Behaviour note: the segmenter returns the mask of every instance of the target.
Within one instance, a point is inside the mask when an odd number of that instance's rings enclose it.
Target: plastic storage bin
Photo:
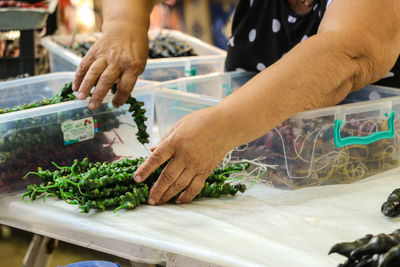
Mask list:
[[[182,77],[209,73],[214,72],[223,72],[226,54],[225,51],[211,45],[205,43],[196,38],[190,36],[178,31],[170,30],[151,29],[149,32],[149,38],[154,38],[157,34],[161,33],[178,39],[184,41],[191,46],[198,56],[154,59],[149,59],[144,72],[141,76],[141,79],[155,81],[165,81],[175,79]],[[72,36],[60,35],[44,37],[41,42],[49,51],[50,68],[52,72],[65,71],[75,71],[82,58],[59,44],[70,44],[72,40]],[[85,35],[76,35],[74,41],[82,41],[89,37],[96,38],[101,35],[98,33],[91,36]]]
[[[91,161],[112,161],[122,157],[135,157],[147,155],[147,149],[136,140],[137,127],[128,111],[129,106],[125,105],[117,109],[113,108],[110,101],[113,96],[109,95],[97,111],[92,111],[87,108],[87,101],[76,100],[35,108],[0,115],[0,192],[13,192],[25,188],[25,185],[34,182],[33,178],[21,179],[27,172],[36,170],[40,166],[44,168],[54,168],[52,161],[62,166],[71,165],[74,158],[81,159],[88,156]],[[55,95],[62,86],[74,78],[74,73],[54,73],[12,81],[0,83],[0,107],[5,108],[37,101]],[[135,89],[132,95],[145,103],[147,122],[147,130],[151,135],[153,126],[154,106],[154,90]],[[72,134],[71,127],[80,131]]]
[[[269,132],[250,143],[239,147],[231,151],[225,158],[224,163],[241,160],[251,161],[255,174],[265,172],[262,177],[263,181],[275,187],[292,189],[307,186],[353,182],[362,178],[399,166],[400,106],[400,90],[375,86],[369,86],[348,96],[341,105],[299,113],[279,125]],[[160,136],[164,134],[182,117],[196,110],[218,104],[219,98],[167,89],[161,89],[156,92],[156,112]],[[217,91],[224,88],[213,88]]]
[[[256,73],[247,72],[241,71],[234,71],[236,72],[217,73],[213,73],[192,77],[188,77],[170,81],[164,82],[160,85],[164,88],[177,90],[192,93],[215,97],[222,98],[230,94],[239,88],[252,78]]]

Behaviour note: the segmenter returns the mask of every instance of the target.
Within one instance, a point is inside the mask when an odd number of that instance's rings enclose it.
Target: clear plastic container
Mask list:
[[[12,192],[24,189],[26,184],[34,182],[33,178],[21,179],[27,172],[37,170],[37,167],[54,168],[52,161],[62,166],[71,165],[73,160],[88,157],[92,161],[112,161],[122,157],[133,157],[144,156],[148,154],[148,149],[137,141],[136,137],[137,127],[128,111],[129,106],[125,105],[117,109],[112,107],[111,102],[112,95],[108,95],[97,111],[92,111],[87,108],[88,101],[76,100],[14,112],[2,114],[0,116],[0,192]],[[6,108],[38,101],[55,95],[65,83],[73,80],[75,73],[54,73],[0,83],[0,107]],[[132,96],[145,103],[147,132],[151,135],[153,128],[154,106],[155,97],[153,89],[137,89],[133,91]],[[71,126],[78,127],[80,132],[71,133]],[[153,83],[139,81],[137,85],[148,85]]]
[[[149,59],[144,72],[141,76],[141,79],[155,81],[165,81],[187,76],[191,76],[216,72],[223,72],[226,55],[226,52],[216,47],[203,42],[196,38],[190,36],[178,31],[170,30],[151,29],[149,32],[149,38],[153,38],[159,34],[168,35],[177,39],[185,42],[190,45],[198,56],[154,59]],[[60,44],[69,45],[72,41],[72,36],[60,35],[56,35],[43,38],[41,42],[49,51],[50,68],[52,72],[67,71],[75,71],[79,64],[82,58],[73,52],[65,48]],[[82,41],[88,38],[97,38],[101,35],[99,33],[92,35],[76,35],[74,41]]]
[[[293,189],[307,186],[344,183],[349,183],[392,168],[400,165],[400,151],[399,147],[400,127],[400,90],[375,86],[369,86],[348,96],[340,105],[303,112],[297,114],[254,141],[233,150],[226,156],[224,163],[246,160],[251,163],[254,174],[263,173],[261,180],[275,187]],[[163,89],[159,89],[156,93],[156,113],[160,136],[164,135],[179,119],[188,114],[199,109],[217,104],[221,98],[189,93],[190,88],[178,90],[165,89],[166,85],[162,83]],[[219,88],[213,87],[214,92],[224,92],[223,83],[214,83]],[[196,83],[188,81],[185,86],[192,86]],[[202,80],[200,76],[192,79]]]
[[[192,77],[188,77],[170,81],[164,82],[160,85],[164,88],[171,89],[203,95],[214,97],[222,98],[230,94],[239,88],[252,78],[256,73],[247,72],[241,71],[234,71],[236,72],[217,73],[213,73]]]

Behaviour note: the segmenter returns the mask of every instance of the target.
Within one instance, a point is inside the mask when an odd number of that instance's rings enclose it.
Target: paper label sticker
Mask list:
[[[96,132],[98,132],[98,127],[97,120],[92,117],[88,117],[83,119],[75,120],[70,120],[64,121],[61,125],[61,129],[63,133],[64,137],[64,145],[68,145],[88,140],[93,139]]]

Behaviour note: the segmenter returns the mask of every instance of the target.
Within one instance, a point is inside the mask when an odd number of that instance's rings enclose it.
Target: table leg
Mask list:
[[[53,253],[56,248],[58,244],[58,240],[43,236],[34,234],[32,240],[23,260],[23,267],[46,267],[48,266],[53,255]]]

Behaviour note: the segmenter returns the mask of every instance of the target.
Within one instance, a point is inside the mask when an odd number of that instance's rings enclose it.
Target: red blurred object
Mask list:
[[[39,1],[34,3],[30,3],[18,1],[9,0],[7,1],[0,1],[0,7],[10,7],[29,8],[40,8],[47,9],[48,7],[47,3],[44,1]]]
[[[181,13],[181,6],[177,5],[176,0],[170,0],[165,2],[154,7],[150,16],[150,23],[152,27],[165,28],[177,30],[183,30],[183,17]]]

